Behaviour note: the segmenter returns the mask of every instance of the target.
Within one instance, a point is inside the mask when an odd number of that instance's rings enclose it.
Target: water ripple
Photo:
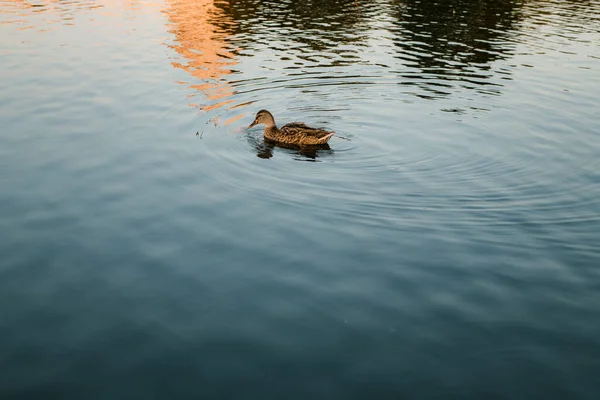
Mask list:
[[[0,2],[0,92],[6,95],[0,101],[0,225],[9,235],[0,244],[0,297],[9,306],[0,330],[8,355],[0,358],[12,395],[32,387],[50,393],[76,371],[89,381],[74,379],[80,387],[97,388],[107,381],[139,382],[146,389],[129,397],[160,396],[148,376],[175,376],[191,384],[180,393],[190,393],[220,380],[235,392],[237,382],[259,381],[271,389],[284,381],[279,398],[297,392],[290,386],[315,386],[298,381],[298,371],[313,371],[332,385],[297,397],[372,397],[372,376],[384,397],[477,397],[461,388],[476,388],[484,397],[516,388],[506,398],[523,396],[522,385],[531,389],[531,398],[583,393],[595,395],[597,365],[588,355],[598,346],[600,179],[597,90],[600,85],[599,2],[548,0],[528,2],[387,0],[295,1],[249,0],[227,1],[167,0],[163,3],[90,1]],[[314,149],[285,148],[264,143],[261,128],[246,129],[257,110],[270,109],[279,123],[299,121],[337,131],[328,146]],[[116,349],[126,349],[130,365]]]

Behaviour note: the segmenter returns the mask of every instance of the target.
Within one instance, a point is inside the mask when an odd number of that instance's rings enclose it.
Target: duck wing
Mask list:
[[[286,135],[296,135],[307,136],[317,138],[322,138],[332,134],[332,132],[326,131],[322,129],[314,128],[310,127],[304,123],[300,122],[293,122],[285,125],[279,130]]]
[[[290,122],[292,123],[285,124],[282,128],[282,129],[286,128],[290,128],[309,129],[314,129],[302,122]]]

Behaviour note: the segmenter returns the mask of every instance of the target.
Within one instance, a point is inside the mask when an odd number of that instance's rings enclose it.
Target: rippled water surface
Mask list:
[[[0,397],[82,399],[153,398],[398,398],[597,399],[600,392],[600,44],[600,2],[567,0],[512,1],[316,0],[1,1],[0,9]],[[336,131],[328,149],[286,149],[263,142],[261,128],[245,129],[259,109],[269,109],[280,124],[297,120]]]

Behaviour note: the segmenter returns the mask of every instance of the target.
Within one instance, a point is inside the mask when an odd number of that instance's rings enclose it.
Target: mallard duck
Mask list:
[[[256,115],[254,122],[247,128],[251,128],[256,125],[265,124],[264,133],[264,137],[268,140],[285,144],[301,146],[320,145],[325,144],[333,136],[335,132],[330,132],[320,129],[310,127],[301,122],[295,122],[284,125],[279,129],[276,125],[273,115],[268,110],[260,110]]]

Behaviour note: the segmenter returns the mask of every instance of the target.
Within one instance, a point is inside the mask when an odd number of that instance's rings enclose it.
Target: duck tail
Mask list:
[[[327,142],[335,133],[336,132],[331,132],[321,138],[320,143],[322,144],[327,143]]]

